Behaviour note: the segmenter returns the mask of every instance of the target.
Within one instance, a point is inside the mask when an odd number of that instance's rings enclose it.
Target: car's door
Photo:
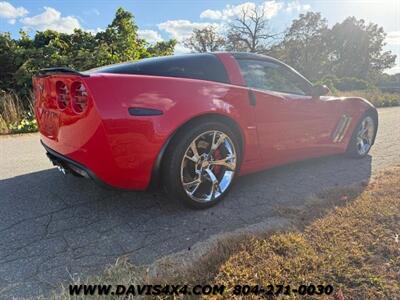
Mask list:
[[[271,166],[318,155],[323,155],[329,148],[331,132],[335,122],[338,118],[338,106],[317,98],[310,96],[312,85],[303,77],[293,70],[282,64],[269,60],[247,59],[238,59],[239,66],[252,95],[255,99],[255,113],[260,147],[264,162],[267,166]]]

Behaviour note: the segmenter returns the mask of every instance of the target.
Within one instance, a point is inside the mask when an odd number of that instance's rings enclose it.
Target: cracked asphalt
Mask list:
[[[97,186],[91,181],[63,175],[54,168],[45,156],[37,134],[0,137],[0,298],[25,297],[45,294],[74,277],[83,277],[102,271],[106,265],[114,263],[118,256],[127,255],[134,264],[147,264],[165,255],[188,249],[195,243],[218,233],[227,232],[264,221],[276,215],[276,208],[280,206],[301,206],[309,196],[326,188],[368,181],[378,170],[400,163],[400,108],[379,109],[380,125],[376,142],[369,156],[362,160],[355,160],[340,156],[321,158],[293,164],[240,178],[228,197],[219,205],[210,209],[200,211],[188,210],[170,202],[163,194],[155,192],[126,192],[107,190]]]

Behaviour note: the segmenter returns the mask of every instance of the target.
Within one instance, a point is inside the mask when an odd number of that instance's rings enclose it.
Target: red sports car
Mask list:
[[[67,68],[55,68],[43,70],[32,79],[36,101],[35,111],[41,134],[41,140],[49,158],[61,171],[90,178],[114,187],[125,189],[143,190],[151,186],[162,185],[169,196],[193,207],[207,207],[220,201],[228,192],[237,176],[288,163],[313,157],[343,153],[356,157],[364,157],[374,143],[378,124],[377,110],[365,99],[353,97],[348,98],[325,96],[329,90],[324,86],[312,84],[292,68],[274,58],[248,53],[206,53],[154,58],[103,67],[81,73]]]

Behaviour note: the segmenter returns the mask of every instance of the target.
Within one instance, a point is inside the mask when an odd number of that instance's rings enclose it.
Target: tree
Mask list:
[[[349,17],[342,22],[334,25],[330,32],[329,38],[330,58],[331,71],[338,77],[349,77],[368,78],[380,73],[384,70],[394,66],[396,57],[389,51],[383,51],[384,42],[386,35],[382,27],[372,23],[366,24],[364,20],[358,20],[353,17]]]
[[[173,39],[172,39],[168,41],[160,41],[153,45],[147,48],[147,56],[149,57],[160,56],[171,55],[174,53],[174,49],[177,43],[177,41]]]
[[[201,29],[194,29],[190,37],[184,41],[184,45],[188,48],[195,52],[213,52],[217,51],[222,50],[223,46],[224,46],[225,42],[224,38],[218,34],[214,26],[210,25]]]
[[[33,40],[29,40],[28,35],[24,32],[20,32],[21,37],[16,42],[18,46],[16,53],[16,58],[14,62],[16,69],[12,77],[12,89],[16,91],[18,95],[24,98],[30,96],[32,76],[34,74],[40,69],[55,66],[69,66],[67,54],[68,54],[70,46],[69,35],[50,30],[48,30],[41,32],[37,32]]]
[[[270,43],[272,39],[273,41],[279,34],[272,34],[268,29],[268,21],[265,8],[262,4],[260,7],[252,6],[243,6],[238,16],[233,21],[229,23],[229,27],[227,35],[227,49],[233,51],[238,51],[259,52],[265,49]]]
[[[176,44],[175,40],[162,41],[150,46],[145,40],[138,38],[138,28],[131,13],[119,7],[114,19],[104,32],[100,32],[95,35],[89,32],[77,29],[71,34],[60,33],[52,30],[38,31],[32,38],[25,32],[21,31],[19,39],[13,39],[9,33],[0,33],[0,90],[16,92],[20,96],[29,96],[31,89],[32,76],[40,69],[48,67],[65,66],[80,70],[84,70],[108,64],[135,60],[146,57],[168,55],[172,54]]]
[[[343,77],[365,79],[371,80],[379,75],[384,70],[393,66],[395,61],[395,56],[389,51],[383,51],[384,42],[386,35],[381,27],[372,23],[366,24],[364,20],[358,20],[353,17],[349,17],[341,23],[336,24],[332,28],[328,28],[327,20],[321,17],[321,13],[310,12],[300,15],[298,19],[294,20],[289,28],[286,32],[282,41],[265,52],[282,60],[295,68],[311,80],[317,80],[329,75],[334,75],[339,78]]]
[[[300,14],[299,18],[292,21],[291,25],[286,32],[282,41],[278,44],[272,47],[267,53],[284,61],[312,80],[319,79],[325,72],[327,68],[329,50],[327,46],[328,32],[329,32],[327,20],[322,17],[320,13],[308,12],[305,14]]]
[[[68,63],[72,68],[81,70],[85,70],[90,69],[96,67],[100,63],[99,58],[103,48],[99,43],[95,36],[92,33],[78,29],[76,29],[73,34],[69,36],[70,47],[67,55],[68,57]]]
[[[16,41],[12,39],[10,33],[0,33],[0,70],[1,68],[0,77],[0,90],[6,90],[12,88],[13,84],[14,84],[13,75],[18,68],[18,65],[16,65],[18,59],[17,52],[18,46]]]
[[[108,55],[101,58],[102,62],[109,63],[114,63],[122,61],[136,60],[146,56],[146,52],[145,43],[138,36],[138,28],[134,21],[133,14],[120,7],[117,11],[113,21],[104,32],[99,32],[96,36],[102,46],[106,48],[108,47]]]

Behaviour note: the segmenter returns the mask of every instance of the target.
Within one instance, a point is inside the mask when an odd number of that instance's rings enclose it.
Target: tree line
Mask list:
[[[330,28],[326,19],[316,12],[309,12],[299,15],[284,32],[278,34],[271,31],[266,17],[263,11],[257,8],[246,8],[234,19],[228,23],[227,28],[222,31],[213,26],[193,30],[192,35],[183,43],[194,52],[220,51],[221,50],[253,52],[272,56],[281,60],[293,67],[312,81],[317,81],[322,79],[332,87],[344,90],[364,89],[371,85],[383,80],[387,82],[392,79],[399,83],[400,77],[391,78],[383,73],[383,71],[394,66],[396,56],[389,51],[383,50],[386,34],[381,26],[350,17]]]
[[[195,52],[210,52],[223,50],[255,52],[272,56],[282,60],[313,81],[323,80],[332,88],[338,88],[343,90],[364,89],[380,80],[386,80],[386,84],[398,83],[400,78],[382,74],[384,70],[394,66],[396,56],[389,51],[384,51],[386,33],[381,26],[351,17],[329,28],[327,20],[320,13],[310,12],[299,15],[283,33],[271,32],[265,11],[254,8],[242,9],[238,16],[226,24],[226,29],[222,31],[212,26],[194,30],[191,36],[183,42],[185,46]],[[52,30],[37,31],[32,38],[22,30],[18,39],[13,39],[9,33],[0,33],[0,91],[14,92],[23,99],[29,97],[32,76],[40,69],[48,67],[65,66],[80,70],[84,70],[109,64],[146,58],[173,54],[176,40],[168,40],[151,44],[138,36],[138,29],[132,13],[120,8],[116,12],[115,17],[105,30],[95,34],[78,29],[71,34],[60,33]]]
[[[106,30],[95,34],[76,28],[72,34],[60,33],[52,30],[38,31],[32,38],[25,32],[21,30],[19,39],[13,39],[9,33],[0,33],[0,91],[13,92],[23,99],[29,98],[32,77],[39,69],[58,66],[65,66],[80,70],[85,70],[105,65],[156,56],[169,55],[173,54],[176,40],[163,41],[152,44],[138,37],[138,27],[131,13],[119,7],[112,22],[107,26]]]

